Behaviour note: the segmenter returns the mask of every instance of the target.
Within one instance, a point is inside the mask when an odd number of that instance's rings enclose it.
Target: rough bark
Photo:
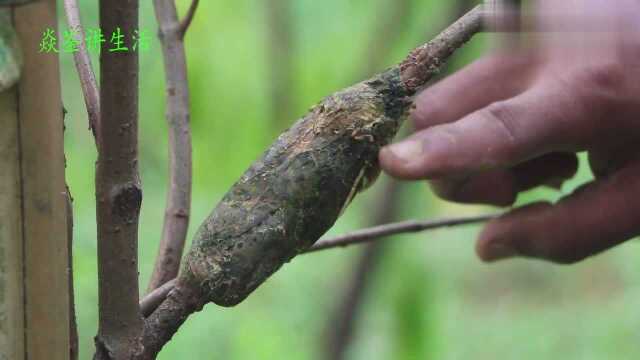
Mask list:
[[[384,249],[378,242],[365,245],[356,261],[353,272],[343,291],[338,297],[335,313],[331,314],[325,330],[325,335],[321,340],[323,354],[330,359],[336,360],[343,357],[352,337],[356,315],[365,291]],[[381,7],[381,21],[377,23],[367,47],[363,69],[363,75],[366,76],[380,70],[385,65],[385,58],[390,53],[402,34],[404,28],[403,24],[407,19],[413,4],[413,0],[388,0]],[[394,217],[399,184],[391,180],[378,195],[378,209],[371,214],[371,224],[378,225],[389,221]]]
[[[200,288],[210,301],[223,306],[232,306],[241,301],[278,268],[298,253],[309,247],[331,226],[356,194],[374,180],[378,172],[377,157],[379,149],[392,140],[412,104],[411,96],[435,74],[443,61],[480,29],[481,18],[478,9],[449,28],[433,41],[415,50],[400,66],[392,68],[382,74],[326,98],[276,141],[260,160],[253,165],[232,188],[198,231],[181,276],[190,283]]]
[[[100,62],[101,84],[100,100],[101,116],[99,127],[98,157],[96,175],[98,242],[99,306],[99,330],[96,339],[96,359],[130,359],[141,350],[142,319],[138,302],[138,260],[137,256],[138,222],[142,193],[138,170],[138,55],[137,51],[113,52],[103,49]],[[118,27],[129,40],[138,26],[138,0],[100,0],[100,27],[104,33],[111,34]]]
[[[377,174],[376,160],[379,149],[392,140],[411,102],[400,78],[400,71],[396,68],[380,76],[328,97],[288,131],[284,133],[259,161],[255,163],[232,188],[199,230],[182,274],[193,286],[198,283],[208,300],[223,306],[232,306],[240,302],[283,264],[311,245],[329,229],[357,192],[373,180]]]
[[[345,358],[348,348],[354,337],[355,329],[361,306],[366,295],[368,284],[374,277],[385,248],[384,244],[376,242],[367,245],[356,263],[351,279],[346,286],[339,304],[326,332],[327,337],[325,351],[325,356],[329,359],[336,360]],[[393,44],[394,32],[388,29],[401,29],[403,18],[407,16],[411,6],[411,1],[403,0],[395,3],[394,11],[389,16],[388,23],[381,27],[379,33],[387,34],[373,38],[385,38],[388,40],[377,47],[372,46],[371,49],[381,49],[381,55],[389,50],[383,48],[384,44]],[[381,195],[381,200],[389,209],[381,209],[373,214],[373,223],[377,224],[389,221],[389,218],[393,217],[393,210],[398,199],[392,195],[398,192],[398,184],[391,183]],[[470,0],[458,0],[453,8],[452,20],[464,15],[472,5]],[[366,239],[367,234],[375,229],[370,229],[363,233]],[[315,244],[317,248],[322,249],[324,244]],[[435,31],[430,29],[428,36],[432,36]]]
[[[480,31],[482,23],[482,7],[477,7],[429,43],[413,51],[404,62],[375,77],[326,98],[279,138],[264,155],[237,182],[200,228],[177,281],[175,294],[189,294],[188,298],[176,295],[162,304],[145,322],[145,358],[152,358],[171,337],[188,314],[209,301],[227,307],[239,303],[286,262],[309,247],[329,229],[356,193],[373,180],[378,171],[377,156],[380,147],[391,141],[412,104],[412,96],[438,71],[438,67],[459,47]]]
[[[320,240],[314,245],[303,251],[300,255],[312,253],[325,250],[348,247],[353,245],[364,244],[381,241],[390,236],[438,229],[440,228],[482,223],[490,220],[497,216],[497,215],[488,215],[424,221],[412,220],[375,226],[355,231],[329,239]],[[156,310],[175,286],[176,278],[162,285],[146,295],[140,302],[141,311],[144,317],[147,317]]]
[[[159,26],[159,35],[162,45],[165,68],[167,105],[166,116],[169,127],[169,184],[167,192],[167,202],[161,241],[155,265],[148,288],[149,292],[177,276],[187,234],[191,202],[192,172],[192,152],[190,122],[190,108],[186,56],[183,39],[186,28],[182,28],[178,20],[177,12],[174,0],[155,0],[154,5],[156,16]]]

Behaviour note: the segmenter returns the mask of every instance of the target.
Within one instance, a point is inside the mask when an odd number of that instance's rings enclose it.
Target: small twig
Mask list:
[[[186,57],[184,45],[182,38],[186,29],[178,26],[178,17],[174,0],[154,0],[154,6],[159,27],[159,34],[162,45],[165,66],[167,102],[166,116],[169,128],[169,170],[170,176],[162,237],[153,273],[147,291],[151,291],[177,276],[187,234],[191,203],[192,173],[192,151],[190,121],[190,107]],[[192,17],[198,1],[194,0],[188,16]]]
[[[192,1],[186,15],[185,16],[181,22],[179,26],[179,28],[180,38],[183,39],[188,29],[191,24],[198,6],[199,4],[199,0],[192,0]]]
[[[89,126],[97,142],[99,135],[98,131],[100,119],[100,112],[99,89],[92,66],[91,60],[86,47],[85,34],[80,18],[80,14],[76,0],[64,0],[64,6],[67,19],[69,26],[79,38],[78,51],[73,53],[74,61],[78,74],[88,114]]]
[[[167,296],[169,292],[175,287],[176,278],[167,282],[161,286],[155,289],[146,295],[139,303],[141,312],[143,317],[148,317],[164,300]]]
[[[499,216],[496,214],[479,216],[434,220],[419,221],[415,220],[387,224],[364,229],[345,234],[337,237],[325,240],[321,240],[315,245],[300,254],[314,253],[322,250],[326,250],[373,242],[381,240],[388,236],[433,230],[441,228],[473,224],[485,222]],[[164,299],[173,287],[177,279],[173,279],[146,295],[140,302],[141,311],[145,317],[152,313]]]
[[[73,214],[73,199],[68,185],[65,185],[66,189],[65,195],[67,202],[66,213],[67,211],[67,233],[68,267],[69,285],[68,289],[69,297],[69,360],[78,360],[78,330],[75,306],[73,259],[73,229],[74,225]]]
[[[485,11],[483,5],[478,5],[451,25],[431,41],[417,48],[400,64],[401,76],[407,88],[416,92],[428,83],[429,80],[439,73],[439,68],[455,51],[483,29],[484,25]]]
[[[479,223],[485,222],[496,217],[496,215],[483,215],[472,217],[447,219],[439,220],[417,221],[408,221],[377,226],[349,233],[332,239],[322,240],[302,253],[310,253],[319,251],[375,241],[388,236],[392,235],[412,233],[447,227]]]

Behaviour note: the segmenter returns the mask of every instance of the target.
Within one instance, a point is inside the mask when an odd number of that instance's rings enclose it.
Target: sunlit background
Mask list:
[[[478,226],[391,238],[386,242],[376,267],[369,269],[371,277],[347,353],[349,359],[627,359],[639,357],[640,318],[636,312],[640,291],[637,263],[638,246],[633,242],[576,266],[562,267],[534,261],[516,260],[489,266],[476,259],[473,248]],[[458,11],[454,1],[418,0],[288,0],[289,9],[267,12],[273,1],[259,0],[203,0],[186,40],[191,95],[194,160],[193,205],[189,238],[240,174],[266,149],[276,135],[322,97],[401,60],[408,51],[444,27]],[[338,326],[333,314],[363,248],[352,248],[301,256],[283,268],[241,305],[230,309],[210,305],[190,318],[160,355],[159,359],[317,359],[325,354],[325,337]],[[74,253],[76,306],[80,335],[80,359],[91,358],[97,325],[98,310],[94,182],[95,149],[71,55],[61,54],[66,122],[67,177],[74,199]],[[151,35],[151,48],[140,57],[140,167],[144,191],[139,237],[141,291],[145,290],[160,239],[167,182],[167,128],[164,116],[164,72],[151,1],[142,1],[140,28]],[[435,198],[423,183],[402,183],[400,209],[393,218],[400,219],[471,215],[494,210],[487,208],[452,205]],[[371,224],[372,208],[379,206],[380,183],[356,200],[330,233],[339,234]],[[586,168],[561,191],[537,190],[520,197],[519,204],[539,198],[556,199],[592,177]],[[492,42],[486,35],[477,38],[455,58],[454,69],[479,57]],[[97,27],[97,2],[80,2],[85,27]],[[285,30],[282,39],[267,30],[274,20]],[[274,88],[285,89],[284,95],[274,96]],[[190,1],[180,0],[182,14]],[[61,16],[60,30],[68,28]],[[461,98],[468,89],[459,89]]]

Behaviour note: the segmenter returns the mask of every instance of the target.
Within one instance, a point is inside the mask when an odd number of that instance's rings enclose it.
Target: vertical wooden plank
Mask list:
[[[18,134],[17,100],[16,88],[0,92],[0,148],[0,295],[0,360],[24,360],[24,342],[23,275],[22,271],[23,262],[21,222],[21,197]]]
[[[35,3],[15,8],[14,13],[15,26],[23,49],[24,66],[19,86],[18,114],[20,123],[21,174],[23,194],[23,226],[25,271],[24,275],[25,295],[25,336],[26,356],[27,360],[63,360],[69,357],[69,290],[66,205],[64,170],[63,123],[58,54],[38,52],[44,29],[57,29],[56,0],[43,0]]]

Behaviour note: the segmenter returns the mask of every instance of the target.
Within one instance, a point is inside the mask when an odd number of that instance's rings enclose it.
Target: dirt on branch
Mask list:
[[[374,181],[379,171],[377,158],[380,148],[391,142],[412,106],[412,96],[431,79],[450,55],[482,28],[482,8],[476,7],[429,43],[413,51],[404,62],[377,76],[327,97],[277,139],[258,161],[254,163],[234,185],[199,229],[174,288],[160,307],[146,319],[143,342],[145,348],[143,358],[151,360],[190,314],[210,302],[223,306],[237,305],[285,263],[314,244],[334,223],[357,193]]]

